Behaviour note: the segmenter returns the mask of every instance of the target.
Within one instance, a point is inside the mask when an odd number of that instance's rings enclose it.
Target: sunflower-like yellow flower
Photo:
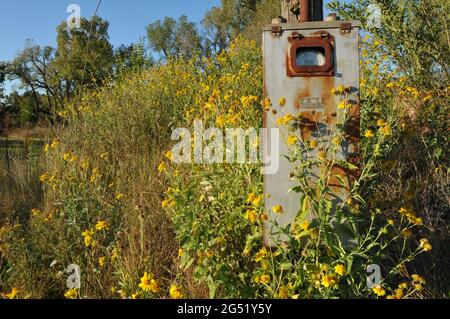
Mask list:
[[[160,287],[158,283],[153,277],[153,275],[149,274],[146,271],[141,279],[141,284],[140,282],[139,286],[144,292],[148,292],[157,293],[160,291]]]
[[[272,210],[274,213],[278,214],[282,214],[283,212],[283,207],[281,205],[277,205],[273,207]]]
[[[102,268],[105,266],[106,262],[106,257],[102,256],[104,257],[100,257],[98,261],[99,266]]]
[[[245,219],[247,219],[250,223],[254,223],[255,222],[257,218],[257,214],[255,210],[249,209],[248,209],[245,214]]]
[[[380,128],[380,132],[386,137],[391,136],[392,134],[392,130],[390,126],[386,124],[386,125]]]
[[[265,284],[269,284],[271,279],[270,276],[271,275],[261,275],[259,278],[259,282],[261,282]]]
[[[371,138],[375,137],[375,135],[373,131],[371,130],[367,130],[364,135],[366,138]]]
[[[162,173],[166,171],[166,166],[164,162],[162,162],[158,165],[157,169],[159,173]]]
[[[377,122],[377,126],[380,127],[382,127],[387,125],[387,122],[383,119],[379,119]]]
[[[184,296],[181,290],[177,285],[173,284],[174,285],[171,285],[169,292],[170,298],[175,299],[182,299]]]
[[[16,298],[18,294],[19,290],[16,288],[12,288],[11,292],[5,295],[7,297],[5,298],[11,299],[11,300]]]
[[[345,266],[343,264],[340,264],[336,265],[334,269],[335,273],[339,275],[340,276],[341,276],[345,275],[346,269],[345,271]]]
[[[313,140],[309,141],[309,146],[311,149],[315,149],[318,145],[318,141],[316,140]]]
[[[94,245],[94,241],[92,237],[94,233],[94,231],[92,230],[86,230],[82,232],[82,236],[84,237],[84,243],[86,247],[89,247]]]
[[[261,248],[255,256],[255,260],[256,262],[260,262],[261,261],[267,257],[268,253],[266,249],[266,248],[262,247],[264,248]]]
[[[258,206],[262,198],[262,197],[253,193],[249,193],[247,199],[247,203],[252,204],[254,206]]]
[[[109,229],[109,223],[107,221],[103,220],[99,221],[98,221],[95,227],[95,228],[97,231],[101,231],[107,229],[105,230]]]
[[[321,285],[325,287],[326,288],[331,288],[337,285],[337,282],[335,277],[334,276],[326,275],[322,277],[321,281]]]
[[[420,246],[424,251],[428,252],[432,250],[432,247],[428,240],[429,239],[424,238],[420,240]]]
[[[290,135],[287,140],[287,144],[290,145],[294,145],[298,143],[298,138],[294,135]]]
[[[381,285],[378,285],[376,286],[372,289],[375,294],[379,297],[382,297],[386,295],[386,291],[385,290]]]
[[[78,290],[77,288],[73,288],[68,290],[67,290],[64,295],[65,298],[68,299],[77,299],[79,294]]]

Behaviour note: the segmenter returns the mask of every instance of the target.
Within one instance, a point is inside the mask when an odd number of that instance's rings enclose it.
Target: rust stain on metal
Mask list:
[[[297,93],[294,105],[300,112],[301,117],[299,127],[301,135],[304,141],[308,141],[311,137],[314,131],[319,128],[321,124],[328,126],[333,125],[335,120],[333,114],[336,114],[336,106],[335,97],[331,95],[331,91],[335,86],[335,81],[334,77],[316,77],[316,78],[307,79],[304,86]],[[312,110],[306,109],[302,102],[307,98],[311,98],[313,92],[311,87],[313,79],[315,82],[314,86],[320,88],[323,107],[322,109]]]

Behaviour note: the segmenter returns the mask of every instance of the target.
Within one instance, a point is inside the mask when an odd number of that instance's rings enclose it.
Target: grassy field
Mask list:
[[[41,157],[43,141],[38,139],[28,140],[11,140],[3,137],[0,141],[0,225],[4,224],[9,220],[19,220],[22,222],[26,222],[28,214],[32,207],[42,202],[42,190],[39,181],[39,177],[42,165]]]

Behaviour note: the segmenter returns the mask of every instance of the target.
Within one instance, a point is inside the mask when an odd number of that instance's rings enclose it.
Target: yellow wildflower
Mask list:
[[[264,110],[267,111],[269,110],[272,105],[272,103],[270,99],[271,98],[265,98],[262,103],[263,105]]]
[[[106,257],[102,256],[104,257],[100,257],[98,261],[99,266],[102,268],[105,266],[106,262]]]
[[[346,269],[345,271],[345,266],[343,264],[340,264],[336,265],[334,269],[335,273],[339,275],[340,276],[341,276],[345,275]]]
[[[373,131],[371,130],[367,130],[364,135],[366,138],[373,138],[375,135]]]
[[[268,284],[270,283],[270,275],[262,275],[259,277],[259,281],[263,283]]]
[[[331,288],[337,285],[337,282],[335,277],[327,275],[326,275],[322,277],[321,284],[326,288]]]
[[[383,288],[379,285],[378,285],[372,289],[375,294],[379,297],[382,297],[386,295],[386,292],[384,288]]]
[[[318,145],[318,141],[316,140],[311,140],[310,142],[309,140],[309,145],[311,149],[315,149]]]
[[[348,87],[343,86],[345,85],[339,85],[341,86],[336,87],[338,88],[332,89],[331,93],[335,95],[342,94],[343,94],[350,91],[350,88]]]
[[[11,292],[7,294],[6,293],[6,298],[11,299],[11,300],[16,298],[19,291],[17,288],[12,288]]]
[[[432,247],[428,240],[429,239],[424,238],[420,240],[420,246],[424,251],[428,252],[432,250]]]
[[[318,150],[317,156],[319,160],[324,161],[327,159],[327,152],[324,150],[320,150],[319,152]]]
[[[78,289],[74,288],[67,290],[64,295],[65,298],[68,299],[77,299],[78,297]]]
[[[58,147],[60,143],[61,142],[57,139],[55,139],[50,146],[50,147],[54,149]]]
[[[159,173],[161,173],[165,171],[166,170],[166,166],[165,163],[161,162],[158,166],[157,170],[158,170]]]
[[[380,128],[380,132],[385,136],[388,137],[386,136],[390,136],[392,135],[392,131],[390,126],[388,125],[386,125]]]
[[[155,293],[159,292],[160,288],[160,287],[158,283],[153,277],[153,275],[149,275],[146,271],[141,279],[141,284],[140,282],[139,286],[144,292],[150,292]]]
[[[247,203],[251,204],[255,206],[258,206],[262,198],[262,197],[253,193],[249,193],[247,199]]]
[[[403,231],[402,234],[405,238],[407,238],[411,237],[412,233],[411,230],[407,229]]]
[[[184,296],[181,290],[178,286],[173,284],[174,285],[171,285],[169,292],[170,298],[175,299],[182,299]]]
[[[136,300],[136,299],[140,299],[140,294],[138,293],[134,293],[131,295],[131,299]]]
[[[115,197],[116,200],[121,200],[124,196],[125,195],[121,193],[117,193]]]
[[[101,220],[103,221],[98,221],[95,227],[96,230],[101,231],[105,229],[109,229],[109,223],[107,221]]]
[[[420,291],[424,290],[423,289],[423,285],[419,283],[417,283],[413,284],[413,285],[415,289],[415,290]]]
[[[343,109],[350,108],[352,106],[349,102],[348,100],[344,100],[340,102],[338,106],[338,109]]]
[[[278,104],[282,107],[284,107],[286,104],[286,99],[283,97],[282,97],[278,100]]]
[[[184,255],[184,251],[183,248],[179,248],[178,252],[178,256],[181,257]]]
[[[421,276],[417,274],[414,274],[410,277],[413,279],[413,283],[417,283],[424,284],[426,283],[425,279]]]
[[[283,212],[283,207],[281,205],[277,205],[273,207],[272,210],[274,213],[278,214],[282,214]]]
[[[395,293],[396,300],[397,299],[402,299],[404,297],[404,293],[403,289],[399,288],[394,291]]]
[[[170,207],[171,208],[175,206],[175,201],[170,199],[167,199],[162,201],[161,206],[164,210],[165,209]]]
[[[292,114],[288,113],[283,117],[281,117],[276,120],[276,124],[280,126],[282,125],[286,125],[290,123],[290,122],[294,120],[294,116],[293,118]]]
[[[377,122],[377,126],[380,127],[382,127],[387,125],[387,122],[383,119],[379,119]]]
[[[94,242],[93,238],[92,237],[94,233],[94,231],[90,230],[86,230],[82,232],[82,236],[84,237],[84,243],[86,247],[88,247],[93,246]]]
[[[300,227],[303,231],[307,231],[310,225],[310,222],[307,220],[305,220],[300,226]]]
[[[40,181],[42,182],[46,182],[49,178],[50,177],[48,173],[46,173],[40,176]]]
[[[172,151],[168,151],[165,153],[165,157],[171,161],[173,161],[173,155]]]
[[[298,138],[296,136],[292,135],[290,135],[287,140],[287,144],[290,145],[294,145],[298,143]]]
[[[248,209],[245,214],[245,219],[246,219],[251,222],[249,223],[253,223],[255,222],[257,218],[257,214],[255,210],[249,209]]]
[[[400,284],[399,284],[398,288],[401,289],[406,289],[407,287],[407,283],[402,283]]]
[[[266,248],[262,247],[259,251],[255,256],[255,261],[258,262],[262,261],[263,259],[267,257],[268,254]]]

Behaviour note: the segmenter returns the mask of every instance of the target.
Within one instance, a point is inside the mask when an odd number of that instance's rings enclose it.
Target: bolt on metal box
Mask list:
[[[284,240],[279,234],[280,227],[285,227],[294,222],[299,212],[301,194],[292,191],[298,184],[290,178],[295,165],[285,157],[290,149],[287,143],[287,129],[277,124],[277,120],[289,114],[301,118],[300,123],[296,129],[302,143],[319,142],[317,149],[311,150],[312,156],[317,155],[324,143],[331,143],[331,133],[338,122],[340,99],[332,92],[336,87],[344,86],[348,89],[346,99],[351,104],[349,124],[344,138],[340,144],[337,157],[352,162],[358,163],[359,119],[359,37],[360,23],[356,21],[315,21],[312,22],[271,24],[265,27],[263,33],[264,95],[267,103],[272,104],[264,110],[264,127],[268,129],[280,128],[279,148],[280,164],[277,174],[264,174],[265,207],[270,216],[269,220],[265,222],[264,233],[265,244],[269,246]],[[337,205],[347,199],[352,181],[355,177],[353,173],[334,165],[332,170],[345,181],[344,185],[330,179],[329,184],[333,191],[332,204]],[[271,140],[267,135],[264,139],[264,154],[268,154],[275,145],[271,145]],[[274,213],[272,208],[279,205],[283,208],[283,213]],[[317,170],[311,168],[311,174],[318,174]],[[312,219],[311,214],[307,219]]]

